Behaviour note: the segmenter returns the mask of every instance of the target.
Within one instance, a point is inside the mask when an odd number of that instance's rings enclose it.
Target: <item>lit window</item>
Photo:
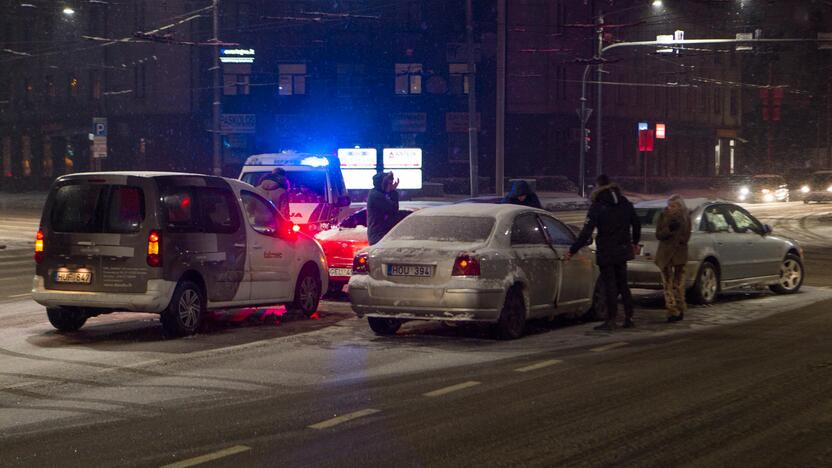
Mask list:
[[[405,64],[395,64],[395,91],[397,95],[422,94],[422,64],[414,63],[407,63]]]
[[[278,94],[282,96],[297,95],[306,95],[306,79],[307,69],[306,64],[280,64],[278,67]]]

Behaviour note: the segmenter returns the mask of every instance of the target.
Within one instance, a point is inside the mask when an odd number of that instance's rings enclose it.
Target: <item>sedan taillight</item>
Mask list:
[[[364,252],[358,254],[354,257],[352,271],[352,275],[366,275],[369,271],[368,254]]]
[[[45,250],[45,237],[42,229],[38,229],[36,236],[34,254],[34,258],[37,264],[42,263],[45,257],[44,248]]]
[[[456,259],[453,267],[452,276],[480,276],[480,264],[478,259],[474,255],[466,254],[460,254]]]

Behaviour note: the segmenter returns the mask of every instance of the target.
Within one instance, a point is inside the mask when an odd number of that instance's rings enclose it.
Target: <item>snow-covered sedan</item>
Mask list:
[[[362,251],[355,257],[349,286],[352,308],[361,317],[366,316],[373,332],[383,335],[395,334],[405,320],[423,320],[477,322],[495,324],[501,337],[511,339],[522,336],[527,319],[583,312],[590,305],[595,276],[594,255],[584,248],[568,262],[562,260],[575,238],[573,231],[546,211],[513,205],[477,204],[459,204],[420,210],[405,218],[379,243]]]

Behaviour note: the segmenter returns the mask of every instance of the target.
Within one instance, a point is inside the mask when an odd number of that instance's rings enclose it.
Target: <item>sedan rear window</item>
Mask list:
[[[495,223],[495,218],[479,217],[433,216],[410,216],[405,219],[392,230],[386,238],[393,240],[404,240],[450,242],[482,242],[488,239]]]
[[[100,184],[73,184],[59,187],[55,194],[50,217],[52,229],[58,232],[79,233],[133,233],[139,230],[145,217],[144,195],[141,188],[129,186]]]

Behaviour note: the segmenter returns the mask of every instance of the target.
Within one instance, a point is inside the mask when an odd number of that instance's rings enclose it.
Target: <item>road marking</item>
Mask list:
[[[625,346],[627,346],[630,344],[626,342],[616,342],[610,344],[590,349],[590,351],[598,353]]]
[[[551,360],[543,361],[538,363],[519,368],[515,369],[516,372],[527,372],[540,369],[554,365],[562,363],[564,361],[553,359]]]
[[[161,362],[161,360],[157,359],[153,359],[151,360],[143,361],[131,364],[121,366],[104,368],[99,370],[98,373],[116,372],[119,371],[149,366]]]
[[[215,452],[184,460],[175,463],[164,465],[160,468],[185,468],[209,462],[233,455],[251,450],[249,446],[238,445]]]
[[[445,395],[454,392],[480,385],[480,382],[474,381],[470,381],[442,388],[429,392],[423,394],[423,396],[428,397],[436,397]]]
[[[13,384],[1,387],[0,386],[0,391],[12,390],[15,389],[29,387],[33,386],[38,385],[39,382],[23,382],[21,383]]]
[[[18,294],[6,296],[9,298],[17,298],[29,296],[32,294],[30,293],[25,293],[21,294]]]
[[[380,412],[380,410],[368,408],[340,416],[308,426],[310,428],[320,430],[328,428],[363,417],[375,414]]]

